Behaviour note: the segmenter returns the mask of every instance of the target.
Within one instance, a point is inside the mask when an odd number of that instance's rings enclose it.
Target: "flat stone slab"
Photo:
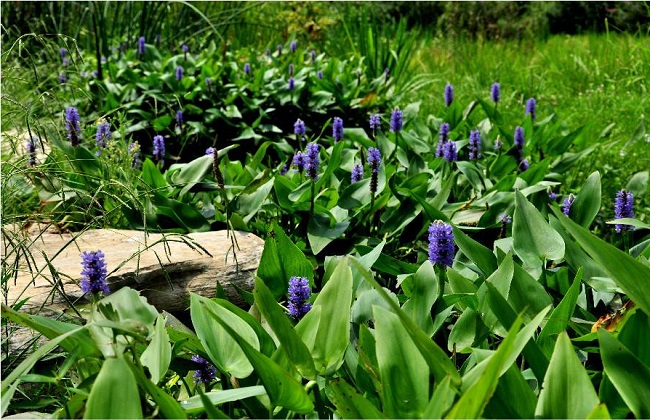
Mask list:
[[[189,293],[193,292],[210,298],[215,296],[218,283],[223,287],[229,300],[240,305],[244,303],[233,286],[249,291],[253,288],[255,274],[262,254],[264,241],[254,234],[242,232],[231,232],[236,242],[234,249],[232,240],[227,231],[217,231],[194,233],[184,235],[174,234],[145,233],[141,231],[108,229],[90,230],[79,233],[55,233],[33,229],[25,233],[6,229],[3,238],[2,262],[15,274],[9,281],[7,296],[2,296],[4,302],[11,305],[29,297],[20,310],[32,313],[70,309],[70,302],[85,303],[87,299],[80,290],[81,252],[102,250],[106,257],[109,288],[113,291],[126,286],[136,289],[160,310],[171,312],[188,309]]]

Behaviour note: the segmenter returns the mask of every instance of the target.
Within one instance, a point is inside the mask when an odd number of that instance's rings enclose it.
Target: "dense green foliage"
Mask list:
[[[385,26],[343,18],[340,33],[321,40],[298,36],[297,49],[291,52],[291,38],[261,46],[241,39],[219,45],[208,33],[184,54],[174,18],[147,29],[144,54],[128,24],[148,13],[164,15],[160,6],[128,5],[134,16],[100,42],[97,27],[120,8],[89,3],[95,33],[79,34],[81,49],[73,37],[22,36],[3,51],[3,131],[2,169],[2,226],[7,248],[2,261],[2,287],[6,292],[21,264],[29,264],[30,245],[6,224],[44,222],[77,231],[100,227],[130,228],[176,234],[223,229],[250,231],[264,238],[265,244],[252,292],[240,291],[248,307],[235,307],[217,286],[215,299],[191,295],[187,325],[157,310],[133,289],[123,288],[106,296],[89,296],[83,318],[57,320],[21,312],[22,302],[2,302],[3,345],[17,323],[39,332],[51,341],[22,358],[3,351],[2,414],[34,411],[60,418],[305,418],[525,418],[648,417],[650,413],[650,297],[650,209],[648,137],[643,117],[650,58],[646,39],[612,36],[498,44],[421,39],[403,23]],[[204,22],[234,24],[235,8],[197,3],[177,10],[204,15]],[[445,264],[429,242],[445,221],[453,238],[450,264]],[[304,278],[312,291],[306,315],[295,317],[293,276]],[[634,194],[635,217],[614,220],[614,195],[622,188]],[[65,121],[68,106],[79,109],[81,145],[71,146]],[[319,167],[291,165],[295,153],[312,153],[316,143]],[[99,125],[108,122],[112,134],[104,149],[94,139]],[[36,164],[31,166],[23,144],[29,135],[37,141]],[[155,135],[163,135],[168,149],[162,159],[153,152]],[[445,105],[442,91],[448,81],[455,86],[455,100]],[[319,14],[310,6],[297,4],[287,14]],[[490,85],[501,82],[501,100],[490,100]],[[444,158],[438,151],[446,124],[450,125]],[[524,112],[527,99],[537,97],[536,115]],[[344,120],[341,140],[333,132],[335,116]],[[306,124],[305,140],[293,130],[298,118]],[[354,166],[363,165],[363,180],[352,181]],[[64,66],[58,48],[67,47],[69,66]],[[472,147],[476,129],[480,138],[480,157]],[[337,42],[351,53],[329,53]],[[379,113],[380,127],[371,128],[369,118]],[[403,122],[395,128],[394,111],[402,111]],[[614,224],[636,227],[617,234]],[[163,27],[161,43],[152,34]],[[125,41],[125,49],[105,48]],[[562,203],[575,196],[570,210]],[[142,166],[133,163],[138,150]]]

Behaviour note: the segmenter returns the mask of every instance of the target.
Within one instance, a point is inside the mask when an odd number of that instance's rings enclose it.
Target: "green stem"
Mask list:
[[[310,211],[310,215],[312,218],[314,214],[315,200],[315,182],[312,178],[311,189],[311,198]]]

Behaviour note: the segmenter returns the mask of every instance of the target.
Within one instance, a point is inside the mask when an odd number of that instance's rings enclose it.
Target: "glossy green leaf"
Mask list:
[[[464,233],[454,225],[452,226],[455,242],[462,252],[482,271],[485,276],[488,276],[494,272],[497,268],[497,261],[495,255],[487,248]]]
[[[229,321],[221,318],[220,314],[213,311],[214,307],[208,306],[204,306],[212,319],[218,323],[237,344],[248,359],[259,377],[273,405],[285,407],[299,413],[311,413],[314,408],[313,403],[300,383],[290,374],[270,358],[262,354],[249,344],[247,340],[241,337],[237,331],[241,331],[238,327],[233,328],[233,324]]]
[[[415,321],[418,326],[430,336],[433,334],[433,321],[431,317],[431,310],[438,296],[439,290],[439,280],[430,261],[426,260],[413,276],[413,280],[411,286],[411,298],[403,305],[402,309]]]
[[[374,307],[376,351],[382,386],[384,410],[389,417],[396,418],[420,418],[429,401],[429,369],[424,359],[408,334],[402,327],[399,317],[393,313],[379,306]]]
[[[561,333],[558,338],[542,386],[535,412],[535,417],[548,418],[586,418],[600,402],[588,375],[577,356],[569,338],[566,333]]]
[[[548,260],[560,260],[564,255],[564,243],[560,234],[550,227],[539,211],[518,191],[515,194],[515,200],[516,204],[513,220],[513,246],[516,253],[526,264],[532,267],[540,267],[542,263]]]
[[[459,399],[447,415],[446,418],[479,418],[495,391],[500,377],[509,367],[513,362],[511,355],[516,352],[515,344],[515,340],[520,329],[522,320],[518,319],[513,324],[506,337],[500,344],[495,353],[489,358],[481,375],[473,384],[464,391]]]
[[[508,370],[500,377],[497,387],[492,397],[485,408],[483,415],[486,418],[533,418],[534,415],[537,398],[528,382],[524,378],[519,368],[516,364],[512,364]]]
[[[186,414],[181,407],[180,403],[176,400],[168,393],[156,385],[149,379],[145,375],[141,368],[134,366],[132,361],[126,360],[140,388],[147,392],[158,406],[159,410],[163,417],[171,419],[187,418]]]
[[[574,312],[580,290],[582,275],[582,269],[580,269],[577,274],[571,287],[559,304],[552,313],[542,330],[537,340],[539,346],[546,356],[550,358],[552,354],[554,345],[554,339],[562,332],[566,330],[569,321]]]
[[[385,417],[378,409],[352,386],[342,378],[337,378],[328,383],[325,389],[328,397],[332,402],[336,408],[339,415],[344,419],[380,419]]]
[[[289,280],[292,276],[297,276],[306,277],[311,280],[314,278],[314,269],[312,265],[299,248],[291,241],[280,227],[274,223],[265,242],[264,248],[258,269],[257,274],[265,283],[273,293],[275,299],[279,298],[287,292]]]
[[[448,375],[452,378],[452,385],[456,386],[460,384],[460,376],[456,368],[444,351],[421,330],[401,309],[371,275],[370,276],[356,259],[351,258],[350,263],[357,266],[360,272],[364,273],[364,279],[374,287],[382,297],[390,306],[393,312],[398,315],[402,324],[422,355],[434,377],[439,382]]]
[[[127,363],[123,358],[108,358],[104,362],[91,389],[85,409],[84,418],[89,419],[137,419],[143,416],[136,380]]]
[[[234,314],[211,300],[192,293],[190,299],[190,311],[193,325],[199,338],[210,358],[219,369],[231,373],[234,377],[243,378],[252,373],[253,367],[240,348],[237,341],[224,329],[215,324],[210,314],[214,314],[238,331],[239,336],[256,350],[260,349],[259,341],[253,329],[243,320]],[[209,314],[206,309],[210,310]]]
[[[254,291],[255,301],[262,315],[266,320],[278,339],[281,349],[286,352],[288,358],[302,375],[309,379],[315,379],[316,373],[313,360],[310,354],[309,350],[293,328],[288,318],[288,314],[280,307],[273,297],[271,292],[261,279],[256,278]]]
[[[600,346],[600,352],[603,362],[604,370],[607,375],[625,402],[637,418],[650,418],[650,367],[647,366],[628,349],[608,332],[601,328],[598,331],[598,339]]]
[[[321,314],[312,354],[317,372],[321,375],[334,371],[342,364],[346,348],[349,344],[350,312],[352,301],[352,273],[349,265],[348,258],[342,258],[332,275],[319,294],[313,305],[321,307]]]
[[[425,408],[422,418],[426,418],[433,419],[442,418],[452,406],[457,395],[457,390],[451,385],[451,377],[447,376],[441,381],[437,383],[432,396],[428,404]]]
[[[153,338],[149,345],[142,354],[140,359],[143,366],[147,367],[151,375],[152,382],[157,384],[165,376],[171,360],[171,346],[169,341],[169,337],[165,328],[165,321],[162,315],[159,315],[155,326]]]
[[[571,214],[573,219],[577,223],[586,228],[588,228],[593,221],[601,207],[601,179],[599,171],[594,171],[588,178],[575,199],[571,207]]]
[[[267,390],[261,385],[244,387],[232,389],[213,391],[204,394],[213,405],[217,406],[224,403],[242,400],[243,399],[265,395]],[[195,396],[181,402],[180,405],[187,414],[194,415],[201,413],[204,409],[204,405],[200,396]]]
[[[466,308],[453,326],[448,341],[448,350],[453,352],[454,348],[458,352],[462,352],[477,343],[482,341],[488,335],[489,330],[482,321],[480,316],[476,311],[471,308]]]
[[[214,405],[210,400],[205,394],[200,387],[197,390],[204,409],[207,415],[207,418],[212,419],[229,419],[229,417]]]
[[[552,208],[560,222],[564,227],[576,240],[580,245],[606,272],[626,293],[646,314],[650,314],[650,278],[650,268],[634,259],[626,253],[598,238],[572,221],[562,215],[558,209]]]

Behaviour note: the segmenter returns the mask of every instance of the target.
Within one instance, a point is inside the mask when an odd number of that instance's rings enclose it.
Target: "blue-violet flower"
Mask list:
[[[310,293],[309,280],[305,277],[300,277],[294,276],[290,278],[288,292],[289,299],[288,308],[290,316],[296,319],[301,319],[311,308],[311,304],[309,303]]]
[[[454,237],[451,225],[440,220],[435,220],[430,226],[428,230],[429,250],[429,261],[433,264],[438,264],[444,267],[448,267],[452,266],[455,252]]]
[[[628,218],[634,218],[634,211],[633,194],[625,189],[623,189],[617,192],[615,200],[615,219]],[[623,230],[634,230],[634,226],[618,224],[616,224],[615,227],[616,232],[619,233]]]
[[[391,114],[390,127],[390,131],[393,132],[397,132],[401,131],[403,124],[403,113],[399,108],[395,108],[392,112]]]
[[[105,254],[99,250],[97,251],[83,252],[81,256],[83,269],[81,273],[82,276],[80,286],[83,293],[89,293],[96,294],[101,292],[105,294],[109,294],[109,290],[107,282],[107,267],[105,261]]]

